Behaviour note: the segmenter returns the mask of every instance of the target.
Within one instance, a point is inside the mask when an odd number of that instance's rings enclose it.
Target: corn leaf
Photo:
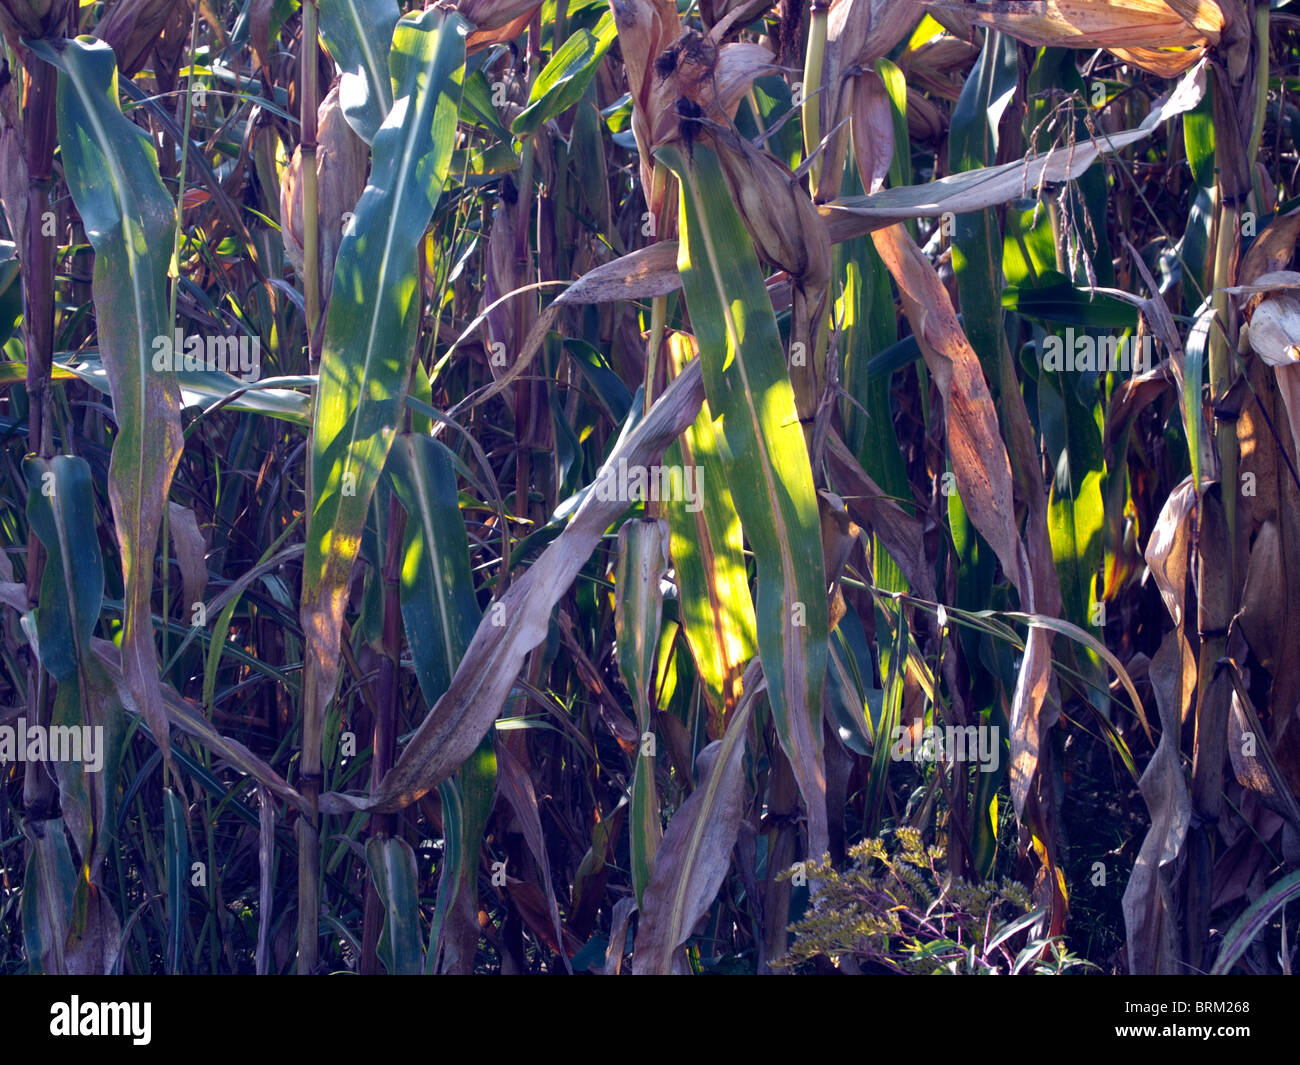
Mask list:
[[[673,147],[661,148],[661,157],[680,176],[683,236],[679,246],[679,268],[698,343],[711,412],[721,429],[719,440],[727,482],[758,567],[757,638],[777,730],[809,810],[809,845],[816,858],[827,846],[821,695],[825,680],[829,627],[818,509],[810,464],[776,325],[751,240],[732,204],[715,152],[698,144],[689,160]]]
[[[153,562],[165,501],[182,449],[179,394],[173,373],[152,369],[153,338],[171,335],[166,286],[168,260],[176,223],[174,206],[160,179],[155,150],[143,131],[120,113],[115,55],[109,45],[80,38],[57,45],[47,41],[32,45],[40,55],[59,69],[58,118],[65,177],[95,253],[93,289],[101,357],[109,379],[118,429],[109,472],[109,494],[121,556],[125,597],[125,624],[121,642],[122,669],[133,699],[144,715],[165,758],[170,762],[170,747],[152,627]]]
[[[394,101],[394,87],[390,77],[389,54],[394,31],[400,13],[398,4],[392,0],[319,0],[319,30],[321,38],[342,71],[340,86],[340,103],[346,121],[362,140],[371,145]]]
[[[398,22],[389,59],[399,98],[375,137],[373,173],[357,207],[355,222],[341,244],[325,330],[318,391],[312,461],[314,495],[305,554],[301,617],[307,642],[306,689],[312,704],[305,706],[304,746],[319,744],[319,725],[338,677],[340,636],[347,582],[357,555],[370,500],[398,427],[411,371],[418,322],[417,247],[445,181],[455,136],[467,24],[458,16],[432,8]]]

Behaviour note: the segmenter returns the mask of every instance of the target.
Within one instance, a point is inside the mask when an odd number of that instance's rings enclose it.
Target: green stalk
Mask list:
[[[647,415],[652,405],[658,356],[666,328],[667,308],[667,296],[658,296],[652,301],[650,334],[648,343],[644,387],[644,411]],[[649,205],[655,225],[651,240],[658,241],[664,222],[666,193],[669,176],[667,166],[656,160],[653,171]]]
[[[23,100],[22,123],[28,180],[26,229],[22,236],[23,343],[27,361],[26,382],[28,397],[28,452],[44,456],[52,455],[52,434],[48,420],[55,316],[55,236],[45,236],[44,218],[51,207],[54,150],[57,142],[55,102],[58,76],[53,66],[32,55],[24,66],[27,82]],[[23,777],[25,815],[31,820],[52,817],[57,806],[57,792],[51,775],[28,768]],[[27,688],[31,718],[42,725],[49,725],[52,703],[48,675],[34,655],[28,659]],[[46,560],[46,551],[35,531],[29,528],[26,561],[28,603],[37,603]]]
[[[657,368],[657,358],[666,328],[667,306],[667,296],[654,297],[651,310],[651,326],[648,344],[644,388],[644,412],[648,414],[653,402],[655,375]]]
[[[302,87],[303,91],[302,108],[301,175],[303,194],[303,222],[304,292],[309,350],[313,371],[317,365],[320,356],[317,329],[320,318],[318,200],[316,157],[317,151],[317,113],[318,99],[316,41],[318,12],[315,0],[309,0],[303,6]]]
[[[321,759],[322,734],[320,716],[313,711],[316,705],[315,676],[312,670],[303,671],[303,745],[301,763],[301,790],[310,805],[310,818],[300,818],[296,825],[299,847],[298,974],[311,975],[318,965],[319,887],[319,825],[317,807],[322,772]],[[316,163],[317,137],[317,9],[315,0],[303,4],[303,29],[301,53],[301,174],[303,193],[304,284],[309,363],[312,372],[318,368],[320,355],[317,328],[320,317],[318,258],[318,197]],[[310,466],[308,462],[307,499],[315,499]],[[308,453],[312,453],[313,430],[309,430]]]
[[[1260,148],[1266,121],[1266,110],[1269,76],[1269,50],[1268,46],[1271,8],[1269,3],[1257,3],[1255,13],[1255,39],[1257,43],[1257,62],[1255,76],[1255,96],[1251,132],[1246,158],[1252,170]]]
[[[175,328],[180,274],[179,257],[183,228],[188,152],[191,141],[191,130],[193,111],[193,72],[192,59],[196,49],[199,8],[196,3],[192,19],[188,55],[191,59],[191,70],[186,93],[176,207],[176,223],[169,273],[171,283],[168,312],[169,328]],[[164,507],[162,514],[162,588],[162,618],[169,618],[170,534],[169,508]],[[162,627],[162,661],[169,661],[170,630],[165,623]],[[164,762],[163,770],[164,787],[168,786],[170,767]]]
[[[182,236],[184,195],[186,190],[186,176],[193,108],[193,66],[187,85],[181,149],[181,159],[179,171],[176,213],[178,222],[175,232],[169,273],[172,283],[169,304],[169,322],[175,324],[180,271],[179,266],[179,255]],[[196,4],[192,21],[188,55],[192,58],[196,49],[199,10]]]
[[[824,0],[815,0],[811,9],[811,24],[802,87],[802,117],[805,157],[810,158],[821,141],[820,104],[819,90],[822,76],[824,55],[827,41],[827,29],[829,6]],[[820,159],[812,163],[809,173],[810,188],[814,190],[818,187],[821,169]]]
[[[1231,384],[1234,353],[1225,330],[1230,310],[1229,297],[1224,288],[1232,283],[1231,269],[1240,219],[1240,205],[1221,201],[1212,283],[1215,324],[1209,339],[1208,364],[1212,407],[1217,407],[1226,395]],[[1226,487],[1222,493],[1235,589],[1240,587],[1237,579],[1237,506],[1239,451],[1235,421],[1222,422],[1223,432],[1218,431],[1220,424],[1216,419],[1216,435],[1221,466],[1221,483]]]

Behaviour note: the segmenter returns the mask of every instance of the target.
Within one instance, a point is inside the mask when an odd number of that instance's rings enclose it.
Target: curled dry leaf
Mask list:
[[[673,956],[712,903],[726,875],[744,811],[747,783],[744,767],[744,751],[755,699],[766,687],[757,658],[747,670],[743,681],[744,695],[722,738],[706,746],[697,757],[697,788],[670,820],[657,853],[653,875],[645,891],[633,962],[636,975],[671,973]]]
[[[1130,973],[1182,974],[1176,906],[1173,897],[1174,864],[1181,852],[1191,819],[1192,808],[1178,750],[1179,724],[1196,688],[1196,661],[1180,627],[1167,635],[1151,664],[1150,677],[1161,720],[1161,738],[1140,780],[1140,789],[1151,816],[1151,827],[1144,840],[1123,896]]]
[[[895,279],[927,364],[944,398],[948,446],[959,491],[972,520],[993,549],[1008,577],[1019,583],[1021,571],[1021,548],[1014,522],[1014,504],[1010,464],[998,427],[996,410],[978,358],[962,330],[951,300],[932,266],[903,227],[895,226],[873,233],[876,248]]]
[[[926,4],[920,0],[871,0],[871,24],[863,49],[852,61],[857,64],[869,64],[891,52],[894,48],[917,24],[925,12]]]
[[[1196,512],[1197,496],[1190,475],[1171,494],[1164,506],[1149,539],[1145,554],[1150,573],[1156,582],[1163,600],[1175,624],[1180,626],[1185,622],[1186,606],[1186,578],[1190,561],[1191,524],[1187,519]]]
[[[740,30],[760,17],[772,6],[771,0],[702,0],[699,4],[700,15],[711,40],[718,42],[725,40],[732,32]]]
[[[681,37],[681,25],[676,6],[671,0],[610,0],[633,107],[632,128],[639,150],[642,188],[650,190],[653,167],[654,90],[658,80],[655,68],[656,60]]]
[[[1238,782],[1254,794],[1264,806],[1283,817],[1293,829],[1300,829],[1300,805],[1275,759],[1267,733],[1254,708],[1242,678],[1234,666],[1229,665],[1234,686],[1228,724],[1228,750],[1234,774]]]
[[[482,29],[472,32],[466,40],[466,52],[471,54],[482,49],[514,40],[524,33],[532,19],[536,8],[523,12],[511,21],[495,29]]]
[[[85,908],[83,920],[77,922],[71,930],[66,944],[64,957],[67,975],[101,975],[113,973],[121,948],[121,926],[114,908],[96,884],[90,882],[79,889],[85,893],[85,898],[79,901]]]
[[[636,909],[636,901],[634,896],[629,895],[619,900],[614,906],[611,919],[611,929],[603,969],[604,975],[615,976],[620,974],[624,958],[624,949],[631,918]]]
[[[551,869],[535,791],[532,780],[526,769],[511,752],[507,744],[499,743],[497,749],[499,793],[514,811],[518,824],[537,865],[548,916],[555,935],[555,943],[560,944],[566,942],[552,882]],[[573,973],[569,962],[570,951],[558,950],[566,970]]]
[[[206,558],[207,544],[198,525],[194,510],[173,502],[169,502],[169,528],[176,551],[177,562],[181,570],[184,596],[184,609],[187,614],[193,609],[194,604],[201,604],[207,583],[207,573]]]
[[[820,208],[830,225],[832,240],[837,242],[892,224],[903,219],[975,211],[1030,194],[1045,185],[1071,181],[1083,173],[1103,154],[1113,153],[1152,135],[1167,120],[1195,108],[1204,96],[1206,83],[1204,66],[1188,72],[1170,92],[1160,99],[1137,127],[1097,140],[1061,146],[1005,164],[962,172],[921,185],[882,190],[872,195],[840,198]],[[852,214],[862,219],[861,225],[832,217],[836,214]]]

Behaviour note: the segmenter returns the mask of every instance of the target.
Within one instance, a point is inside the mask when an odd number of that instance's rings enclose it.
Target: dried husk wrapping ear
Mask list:
[[[119,76],[131,77],[144,66],[156,40],[163,30],[177,5],[176,0],[117,0],[108,10],[95,29],[95,35],[112,47],[118,60]]]
[[[774,56],[769,50],[757,44],[738,42],[716,47],[706,38],[689,30],[664,50],[673,56],[673,70],[665,77],[656,72],[651,74],[653,86],[650,101],[652,143],[656,146],[676,137],[679,118],[676,101],[684,98],[697,106],[703,117],[724,125],[729,124],[755,79],[774,69]]]
[[[650,190],[653,165],[651,154],[655,142],[651,132],[655,123],[655,110],[652,103],[656,77],[654,69],[655,60],[681,36],[681,25],[675,4],[667,0],[610,0],[633,107],[632,129],[639,149],[642,187]]]
[[[910,87],[907,91],[907,108],[906,115],[909,135],[911,139],[927,145],[934,145],[944,136],[947,129],[947,121],[938,107],[927,97]]]
[[[70,0],[0,0],[0,29],[16,50],[21,38],[32,40],[62,33],[69,13],[75,9],[75,4]]]
[[[969,41],[945,34],[936,37],[914,49],[905,52],[898,63],[908,79],[910,112],[912,92],[921,88],[955,104],[959,96],[967,73],[978,56],[980,50]]]
[[[1252,287],[1265,292],[1264,298],[1258,302],[1249,320],[1249,343],[1254,353],[1274,368],[1277,384],[1286,408],[1293,439],[1300,449],[1300,288],[1300,274],[1288,271],[1276,271],[1261,275]]]
[[[829,282],[831,267],[831,244],[825,224],[788,167],[773,156],[727,130],[716,129],[709,134],[720,161],[723,174],[736,207],[763,257],[786,271],[807,290],[817,289]]]
[[[332,287],[335,262],[341,242],[344,216],[353,210],[365,187],[368,167],[368,148],[345,121],[339,101],[339,87],[336,83],[318,107],[318,144],[317,153],[320,291],[323,305],[327,304]],[[283,241],[287,257],[300,272],[303,266],[303,214],[301,180],[301,151],[298,147],[282,177],[280,203]]]
[[[875,60],[887,54],[918,21],[925,9],[919,0],[833,0],[827,19],[827,37],[820,88],[819,116],[822,135],[827,137],[819,185],[814,191],[818,203],[828,202],[839,196],[848,146],[848,128],[841,123],[855,111],[855,77],[859,71],[870,69]]]
[[[459,0],[455,7],[479,32],[498,29],[525,15],[530,15],[541,5],[537,0]]]
[[[23,131],[13,81],[0,90],[0,203],[15,241],[20,248],[25,246],[28,179]]]
[[[852,141],[860,176],[867,193],[876,193],[882,188],[894,155],[894,133],[892,107],[882,79],[873,71],[866,71],[857,78],[853,99],[852,122]]]

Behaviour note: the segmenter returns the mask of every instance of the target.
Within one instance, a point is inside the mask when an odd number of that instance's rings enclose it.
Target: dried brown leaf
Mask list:
[[[1131,974],[1184,974],[1179,951],[1178,911],[1173,898],[1174,865],[1182,850],[1191,818],[1191,803],[1177,746],[1183,711],[1194,695],[1196,683],[1196,661],[1180,627],[1167,635],[1151,664],[1150,677],[1159,710],[1162,738],[1141,777],[1140,788],[1152,820],[1122,897]]]
[[[1206,47],[1217,43],[1225,21],[1218,5],[1200,0],[1048,0],[1044,2],[999,2],[976,4],[954,0],[934,0],[926,6],[933,12],[955,11],[974,23],[995,28],[1023,42],[1039,47],[1104,48],[1120,54],[1125,60],[1166,78],[1178,75],[1198,60]]]
[[[743,769],[747,735],[755,698],[767,686],[756,658],[743,679],[745,695],[729,721],[725,737],[708,745],[697,758],[697,788],[672,817],[657,851],[653,875],[645,891],[633,963],[636,974],[670,974],[674,955],[712,903],[728,871],[744,811],[748,783]]]

